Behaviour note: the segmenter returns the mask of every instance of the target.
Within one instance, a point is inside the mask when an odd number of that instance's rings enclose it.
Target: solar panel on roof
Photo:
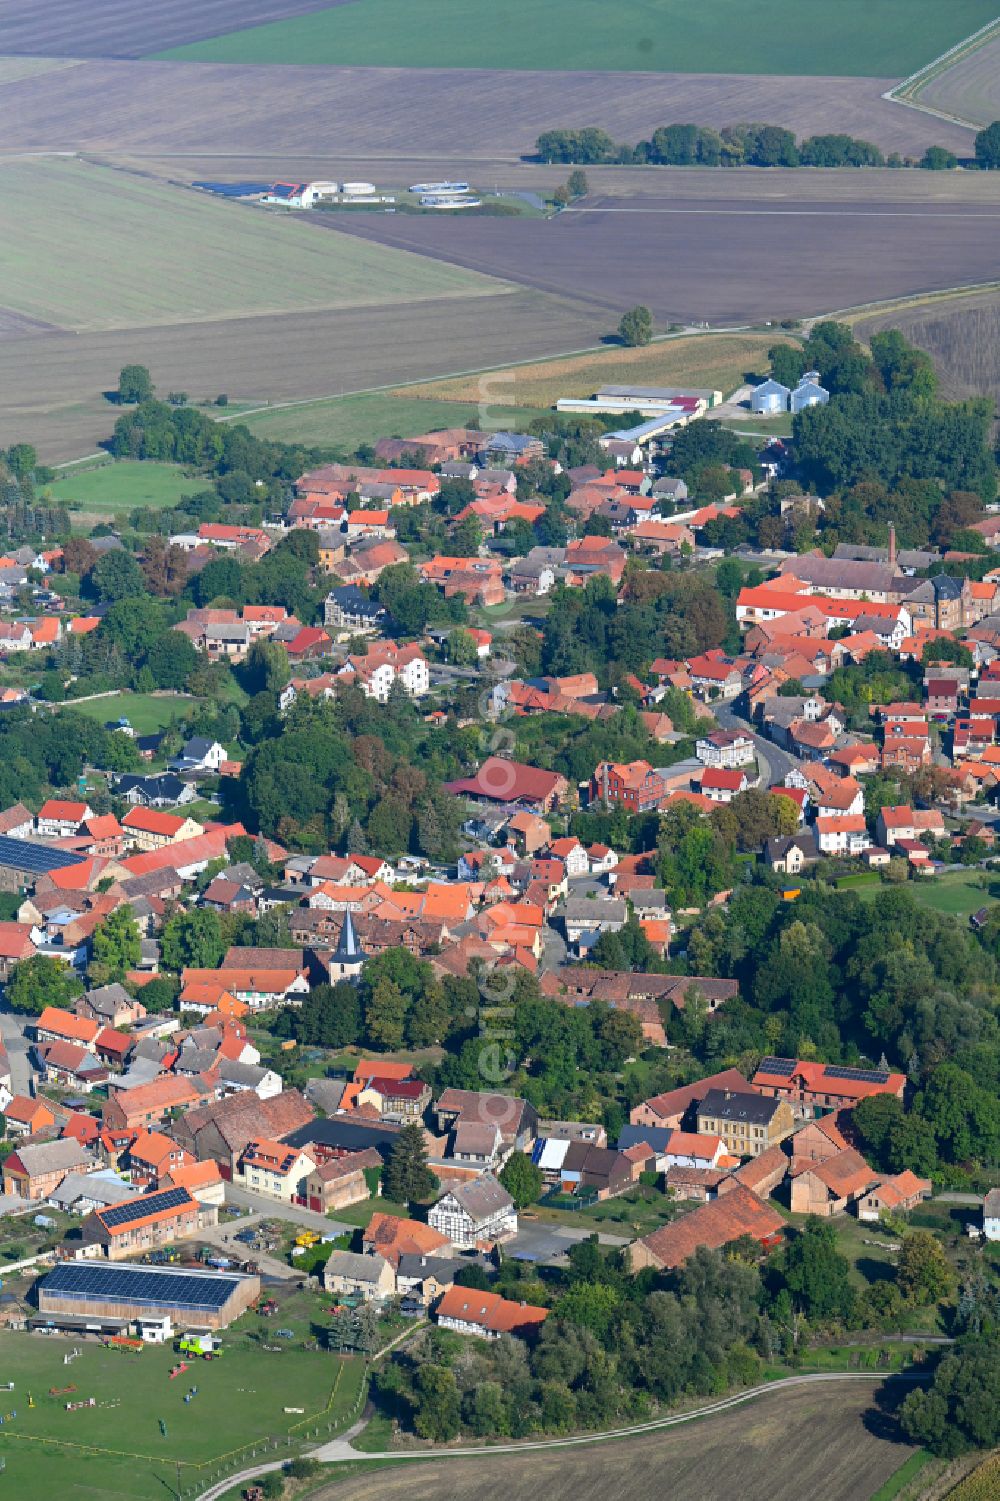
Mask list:
[[[759,1072],[776,1076],[789,1076],[795,1071],[796,1061],[792,1059],[773,1057],[765,1057],[759,1065]]]
[[[83,1298],[93,1302],[129,1302],[151,1306],[169,1304],[188,1309],[220,1309],[244,1279],[237,1275],[218,1273],[213,1274],[173,1269],[156,1269],[133,1266],[112,1266],[89,1263],[63,1263],[49,1273],[42,1285],[42,1292]]]
[[[879,1069],[871,1070],[833,1066],[827,1066],[824,1072],[824,1077],[875,1083],[887,1083],[890,1076],[888,1071]]]
[[[82,863],[85,857],[79,854],[28,841],[0,835],[0,866],[6,866],[32,873],[41,874]]]
[[[193,1201],[186,1188],[171,1188],[162,1191],[140,1196],[135,1199],[100,1212],[100,1218],[106,1227],[116,1227]]]

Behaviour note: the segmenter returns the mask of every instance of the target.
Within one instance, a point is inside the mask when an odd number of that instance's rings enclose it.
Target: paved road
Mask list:
[[[24,1036],[24,1027],[29,1019],[3,1009],[0,1013],[0,1034],[10,1062],[11,1074],[11,1090],[16,1095],[30,1095],[33,1072],[28,1057],[28,1051],[31,1045]]]
[[[253,1217],[280,1219],[318,1230],[327,1235],[353,1232],[356,1226],[330,1219],[324,1215],[296,1205],[286,1205],[260,1194],[227,1183],[225,1187],[225,1199],[227,1205],[251,1210],[251,1214],[232,1226],[234,1230],[241,1228],[244,1223],[253,1223]]]
[[[712,712],[722,728],[733,729],[752,735],[764,785],[772,786],[783,781],[790,770],[807,768],[809,763],[796,757],[760,735],[730,707],[712,704]]]
[[[755,1387],[688,1411],[641,1424],[580,1436],[466,1448],[426,1449],[409,1454],[395,1451],[368,1453],[353,1449],[350,1440],[364,1426],[359,1422],[338,1438],[312,1451],[310,1456],[326,1463],[353,1463],[360,1460],[393,1461],[425,1460],[429,1458],[470,1457],[490,1458],[495,1455],[594,1444],[657,1431],[721,1413],[777,1391],[820,1383],[868,1381],[877,1384],[889,1381],[916,1381],[928,1378],[927,1373],[878,1374],[872,1373],[817,1373],[790,1377]],[[246,1470],[215,1485],[201,1494],[197,1501],[215,1501],[227,1492],[281,1466],[285,1461],[277,1460]]]

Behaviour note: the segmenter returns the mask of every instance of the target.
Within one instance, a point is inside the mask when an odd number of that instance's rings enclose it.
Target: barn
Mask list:
[[[109,1264],[86,1261],[67,1261],[55,1267],[37,1287],[39,1314],[57,1324],[77,1324],[89,1320],[102,1327],[168,1317],[181,1328],[226,1328],[259,1297],[261,1286],[258,1276],[206,1270]]]

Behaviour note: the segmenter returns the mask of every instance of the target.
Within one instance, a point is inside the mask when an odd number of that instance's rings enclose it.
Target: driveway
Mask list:
[[[25,1027],[31,1019],[5,1009],[0,1012],[0,1034],[10,1062],[12,1092],[16,1095],[30,1095],[33,1072],[28,1057],[28,1051],[31,1045],[25,1037],[24,1032]]]
[[[227,1183],[225,1187],[225,1200],[227,1205],[251,1211],[251,1216],[284,1220],[308,1228],[317,1230],[326,1235],[336,1235],[342,1233],[353,1233],[357,1226],[329,1219],[324,1215],[296,1205],[283,1204],[266,1196]],[[253,1223],[252,1218],[247,1217],[232,1228],[239,1229],[246,1223]]]
[[[551,1265],[563,1265],[563,1259],[572,1246],[590,1237],[598,1227],[592,1224],[579,1227],[560,1226],[542,1222],[526,1223],[522,1220],[517,1234],[505,1247],[505,1254],[516,1260]],[[607,1234],[598,1230],[598,1239],[600,1244],[613,1247],[621,1247],[629,1244],[629,1237]]]

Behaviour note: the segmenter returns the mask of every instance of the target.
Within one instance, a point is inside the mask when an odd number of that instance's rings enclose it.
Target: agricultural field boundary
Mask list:
[[[793,1389],[813,1384],[864,1380],[880,1384],[891,1380],[914,1381],[928,1379],[929,1373],[915,1372],[887,1373],[857,1372],[826,1372],[792,1376],[761,1384],[704,1406],[640,1424],[598,1433],[524,1442],[464,1448],[437,1448],[409,1454],[395,1451],[365,1453],[353,1448],[348,1437],[344,1436],[311,1452],[309,1456],[330,1464],[370,1462],[375,1469],[388,1462],[437,1461],[446,1458],[493,1457],[616,1441],[655,1432],[721,1414],[778,1390]],[[274,1461],[232,1476],[200,1494],[195,1501],[218,1501],[231,1490],[282,1466],[282,1461]]]
[[[963,41],[957,44],[886,92],[882,97],[888,101],[900,104],[948,122],[976,130],[979,124],[956,113],[948,112],[921,102],[919,96],[924,87],[988,43],[1000,37],[1000,15]]]
[[[245,419],[266,413],[307,408],[352,396],[405,393],[453,381],[514,372],[590,355],[613,352],[614,346],[603,344],[592,344],[553,355],[540,356],[517,363],[466,369],[401,383],[391,382],[377,386],[317,395],[280,402],[269,402],[220,415],[216,420],[220,423],[239,423]],[[654,346],[684,338],[712,338],[758,332],[757,326],[746,324],[708,329],[686,326],[678,331],[657,336],[651,341]],[[455,397],[456,404],[467,404],[469,398]],[[87,461],[82,459],[69,462],[75,464]],[[500,405],[494,395],[493,404]],[[69,464],[55,467],[69,468]]]

